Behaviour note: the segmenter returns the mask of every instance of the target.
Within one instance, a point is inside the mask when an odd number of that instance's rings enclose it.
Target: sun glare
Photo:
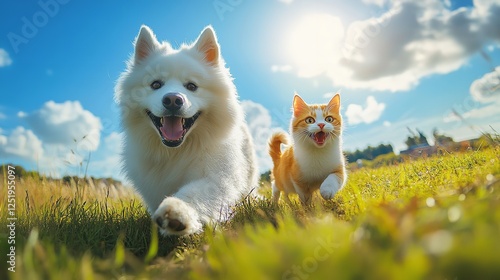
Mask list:
[[[344,36],[344,28],[342,23],[339,18],[326,14],[310,14],[295,22],[289,31],[287,44],[288,52],[291,61],[293,61],[298,70],[299,75],[305,77],[311,77],[320,74],[328,69],[339,60],[341,43]]]

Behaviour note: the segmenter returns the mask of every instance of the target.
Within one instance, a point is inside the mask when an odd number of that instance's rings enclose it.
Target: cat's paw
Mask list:
[[[321,185],[320,188],[320,193],[323,198],[323,199],[328,200],[332,199],[335,195],[341,188],[342,186],[338,179],[336,175],[330,174]]]
[[[185,202],[175,197],[167,197],[161,203],[153,215],[152,218],[158,225],[162,234],[167,235],[186,235],[198,232],[202,230],[202,225],[199,220],[199,216],[195,209],[194,209]]]

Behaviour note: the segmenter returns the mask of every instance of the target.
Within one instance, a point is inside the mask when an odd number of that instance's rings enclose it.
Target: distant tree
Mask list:
[[[405,141],[406,146],[409,148],[413,146],[417,145],[417,139],[416,141],[415,137],[408,136],[406,140]]]
[[[393,153],[393,149],[392,145],[388,144],[381,144],[375,147],[369,146],[363,150],[361,150],[357,149],[356,151],[352,152],[345,152],[345,154],[349,163],[355,162],[360,159],[371,160],[375,159],[377,156],[390,153]]]
[[[271,171],[269,171],[262,173],[260,176],[260,180],[261,182],[265,181],[269,182],[271,181],[270,177]]]
[[[68,176],[63,176],[62,180],[63,182],[64,183],[68,185],[72,184],[71,183],[72,177],[67,175]]]
[[[409,127],[408,130],[409,130],[411,135],[406,138],[405,143],[409,149],[413,146],[424,144],[427,144],[428,146],[428,142],[426,137],[423,133],[423,132],[417,129],[417,131],[418,133],[413,132]]]
[[[372,163],[372,167],[377,167],[393,165],[401,162],[402,160],[401,156],[395,155],[392,151],[391,153],[383,154],[378,156],[374,159]]]
[[[37,171],[28,171],[21,166],[20,165],[8,164],[2,164],[4,165],[0,165],[0,176],[1,176],[8,170],[8,166],[13,166],[15,171],[15,177],[19,179],[22,178],[32,177],[35,178],[39,178],[39,175]]]
[[[73,183],[78,185],[78,182],[79,184],[81,178],[80,178],[77,176],[71,176],[67,175],[62,177],[62,182],[67,185],[72,185]]]
[[[417,129],[417,131],[419,135],[419,144],[427,144],[427,145],[429,144],[425,135],[421,131]]]
[[[376,157],[380,155],[389,154],[394,152],[392,145],[388,144],[387,145],[381,144],[376,148],[375,154],[376,154],[375,158]]]
[[[452,137],[447,136],[443,134],[440,134],[436,128],[434,128],[433,133],[434,141],[436,146],[444,146],[449,145],[455,143],[455,142]]]

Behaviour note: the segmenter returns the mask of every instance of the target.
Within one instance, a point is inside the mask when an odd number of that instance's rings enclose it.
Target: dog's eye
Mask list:
[[[308,124],[312,124],[316,121],[315,120],[313,117],[309,117],[305,119],[305,122]]]
[[[331,123],[333,122],[334,118],[331,116],[327,116],[325,119],[326,122]]]
[[[198,86],[192,82],[189,82],[184,85],[186,89],[193,92],[197,90]]]
[[[150,85],[150,87],[154,90],[156,90],[162,87],[163,85],[163,83],[161,81],[157,80],[153,81]]]

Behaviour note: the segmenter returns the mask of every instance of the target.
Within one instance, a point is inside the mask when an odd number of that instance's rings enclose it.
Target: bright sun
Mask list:
[[[287,43],[288,55],[298,69],[299,75],[303,77],[310,77],[315,76],[324,72],[337,62],[341,55],[340,51],[341,45],[344,35],[344,28],[339,18],[325,14],[311,14],[304,17],[295,23],[289,31]]]

